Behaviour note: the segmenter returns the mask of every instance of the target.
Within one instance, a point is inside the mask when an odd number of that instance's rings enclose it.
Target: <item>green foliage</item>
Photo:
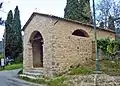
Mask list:
[[[100,49],[105,53],[103,54],[107,54],[107,46],[109,45],[110,41],[110,39],[108,38],[106,39],[101,39],[97,41],[98,49]]]
[[[13,63],[19,63],[23,62],[23,53],[18,53],[20,54],[16,57],[18,58],[15,58],[15,62]]]
[[[62,83],[67,79],[67,78],[63,76],[58,77],[52,78],[46,82],[48,83],[47,84],[50,86],[65,86],[67,85]]]
[[[91,73],[92,71],[92,69],[87,67],[82,66],[80,67],[75,67],[71,69],[70,70],[68,74],[71,75],[86,75]]]
[[[49,79],[42,78],[36,79],[31,79],[27,77],[21,76],[20,77],[20,78],[25,80],[31,82],[42,84],[45,84],[49,86],[68,86],[65,84],[63,84],[64,81],[68,79],[67,78],[63,76],[51,78]]]
[[[107,52],[111,55],[109,56],[114,55],[115,55],[115,41],[113,40],[109,42],[109,45],[107,45]]]
[[[5,47],[5,56],[8,57],[6,56],[11,56],[12,57],[13,50],[14,48],[13,49],[14,44],[13,40],[15,39],[13,39],[14,35],[13,36],[14,31],[12,27],[13,23],[13,14],[11,9],[8,14],[7,19],[5,23],[5,31],[4,35]]]
[[[9,11],[6,22],[5,23],[5,31],[4,35],[5,47],[5,54],[6,58],[8,56],[11,56],[14,60],[18,59],[16,58],[21,56],[19,55],[21,54],[23,49],[22,44],[22,39],[21,28],[21,24],[19,11],[18,6],[16,6],[15,10],[14,19],[13,16],[12,10]],[[21,59],[19,57],[19,61],[20,60],[22,60],[22,56]]]
[[[69,78],[66,76],[77,75],[87,75],[93,73],[95,70],[95,61],[91,61],[91,62],[82,66],[74,66],[67,72],[63,75],[61,76],[50,78],[43,77],[38,79],[32,79],[25,77],[20,77],[20,78],[25,80],[28,81],[41,84],[46,84],[48,86],[67,86],[67,83],[63,83],[66,82]],[[101,60],[100,63],[100,68],[101,72],[106,74],[115,76],[120,75],[120,62],[118,61],[105,60]]]
[[[78,0],[79,2],[79,7],[81,11],[81,21],[87,23],[92,23],[92,19],[90,7],[90,0]]]
[[[67,0],[67,4],[64,10],[64,16],[65,18],[79,21],[87,23],[90,23],[90,16],[91,18],[90,9],[90,5],[89,0],[78,0],[80,1],[76,0]]]
[[[120,61],[116,60],[100,60],[100,70],[101,72],[106,74],[115,76],[116,75],[120,75]],[[87,75],[93,73],[95,70],[95,61],[91,61],[91,62],[87,64],[82,66],[77,66],[76,68],[76,66],[70,69],[66,74],[71,75]]]
[[[81,11],[78,11],[78,9],[79,5],[78,0],[67,0],[67,4],[65,9],[64,10],[65,12],[64,17],[70,19],[74,20],[78,20],[79,18],[79,14],[80,16],[79,12]]]
[[[42,84],[46,84],[46,82],[44,78],[36,79],[31,79],[27,77],[22,76],[18,77],[20,78],[27,81],[37,83]]]
[[[120,51],[120,38],[116,38],[115,43],[115,47],[116,51]]]
[[[4,69],[0,68],[0,71],[5,70],[11,70],[18,69],[23,67],[22,63],[18,63],[20,64],[14,64],[5,66],[5,68]]]
[[[15,11],[13,22],[13,28],[15,32],[14,35],[14,47],[15,45],[14,50],[14,54],[13,54],[15,59],[17,57],[18,57],[19,54],[22,53],[23,48],[22,45],[22,39],[21,26],[20,15],[19,10],[17,5],[14,11]]]
[[[120,41],[118,40],[111,40],[108,38],[106,39],[101,39],[97,41],[98,47],[98,49],[101,49],[104,55],[108,55],[110,57],[114,57],[117,50],[120,50]]]
[[[101,70],[102,72],[106,74],[115,76],[120,75],[120,61],[114,60],[112,61],[108,60],[104,60],[100,62]]]

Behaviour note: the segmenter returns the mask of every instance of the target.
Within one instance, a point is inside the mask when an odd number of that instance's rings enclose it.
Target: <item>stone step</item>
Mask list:
[[[25,72],[24,73],[23,75],[30,77],[34,77],[34,78],[43,76],[44,75],[43,70],[32,69],[30,70],[29,70]]]
[[[41,70],[30,70],[26,72],[33,73],[43,73],[43,71]]]
[[[25,74],[21,74],[18,76],[23,77],[27,77],[32,79],[36,79],[40,77],[36,76],[35,76],[24,73]]]
[[[36,73],[28,72],[24,72],[25,75],[34,76],[40,76],[44,74],[41,73]]]
[[[40,79],[38,78],[43,77],[43,74],[41,73],[35,73],[25,72],[21,75],[19,76],[22,76],[34,79]]]

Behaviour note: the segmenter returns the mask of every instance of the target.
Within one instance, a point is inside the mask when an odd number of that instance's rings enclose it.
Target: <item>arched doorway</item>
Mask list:
[[[31,36],[30,38],[30,42],[32,46],[32,51],[33,55],[32,53],[33,57],[33,67],[36,68],[43,67],[43,39],[41,34],[39,33],[41,32],[35,31],[34,31]]]

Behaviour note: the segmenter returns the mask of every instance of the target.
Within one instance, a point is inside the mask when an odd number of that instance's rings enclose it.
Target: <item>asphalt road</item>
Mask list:
[[[1,71],[0,74],[0,86],[41,86],[43,85],[39,85],[27,82],[23,80],[21,80],[17,78],[17,74],[19,70],[12,70],[10,71]]]

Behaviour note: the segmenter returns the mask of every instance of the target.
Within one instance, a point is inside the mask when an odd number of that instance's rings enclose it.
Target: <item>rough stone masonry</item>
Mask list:
[[[24,24],[23,31],[24,29],[23,46],[24,49],[23,54],[24,59],[23,61],[24,69],[24,73],[32,72],[33,73],[44,74],[42,75],[48,76],[50,77],[65,71],[72,65],[77,64],[84,64],[90,61],[91,58],[94,58],[95,50],[94,41],[94,37],[93,30],[94,30],[92,25],[82,23],[77,21],[69,20],[62,18],[50,15],[38,13],[33,13],[25,25]],[[97,35],[98,39],[110,37],[109,38],[115,39],[115,32],[114,32],[110,30],[99,28],[97,28]]]

